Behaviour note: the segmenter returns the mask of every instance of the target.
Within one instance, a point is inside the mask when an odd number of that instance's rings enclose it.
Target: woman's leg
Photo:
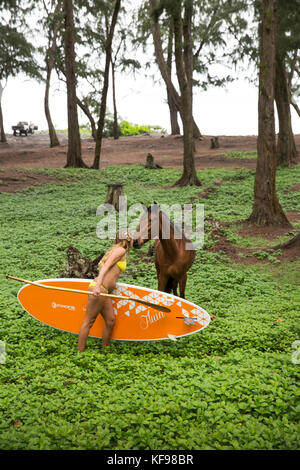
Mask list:
[[[115,322],[115,313],[114,315],[112,300],[108,298],[107,297],[104,301],[104,306],[101,312],[105,322],[105,325],[103,329],[102,336],[102,348],[104,348],[109,345]]]
[[[85,349],[86,343],[89,332],[95,321],[98,315],[103,308],[104,304],[103,298],[97,298],[90,295],[86,307],[86,313],[85,318],[79,332],[78,341],[78,350],[82,353]]]

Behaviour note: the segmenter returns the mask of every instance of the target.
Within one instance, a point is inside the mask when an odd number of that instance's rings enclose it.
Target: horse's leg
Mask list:
[[[166,292],[166,288],[169,277],[170,276],[165,275],[162,273],[160,273],[160,275],[158,279],[158,290],[162,292]]]
[[[184,275],[180,278],[179,282],[180,296],[180,297],[184,299],[185,297],[185,288],[187,279],[187,275],[185,272]]]
[[[160,287],[160,269],[159,264],[155,262],[156,271],[157,277],[158,286],[158,290],[160,290],[159,285]]]
[[[178,294],[177,295],[178,280],[174,279],[173,280],[172,290],[173,288],[173,294],[177,296]]]
[[[160,281],[160,271],[159,256],[158,251],[159,253],[159,240],[155,240],[154,247],[154,253],[155,257],[154,260],[156,269],[158,285],[159,285]]]
[[[165,275],[161,272],[159,264],[157,260],[155,263],[157,276],[158,286],[158,290],[164,292],[166,288],[168,280],[168,276]]]

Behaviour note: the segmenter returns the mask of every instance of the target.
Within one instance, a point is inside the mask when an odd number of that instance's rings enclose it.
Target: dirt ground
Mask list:
[[[67,146],[67,136],[59,133],[60,146],[50,149],[49,144],[49,136],[45,133],[37,133],[32,136],[24,137],[16,137],[8,135],[8,142],[4,144],[0,143],[0,192],[12,192],[19,191],[35,184],[46,183],[54,181],[53,177],[34,173],[29,169],[33,167],[54,168],[62,168],[66,164]],[[106,166],[117,165],[145,164],[148,152],[152,154],[156,163],[165,168],[182,168],[183,156],[183,136],[148,135],[123,137],[118,140],[108,139],[103,139],[100,169]],[[222,155],[230,152],[239,152],[256,151],[257,136],[219,136],[220,149],[210,149],[210,140],[212,136],[204,136],[204,141],[196,141],[195,163],[198,170],[210,167],[231,169],[236,168],[256,169],[256,159],[229,158]],[[218,239],[213,250],[223,250],[236,264],[241,262],[246,264],[258,262],[257,258],[250,255],[253,250],[239,249],[233,245],[222,234],[219,228],[216,232]],[[273,245],[277,237],[289,234],[289,230],[278,228],[261,228],[250,226],[246,223],[241,221],[241,226],[238,232],[240,236],[259,236],[266,239],[266,249]],[[88,138],[82,138],[82,156],[85,163],[90,167],[93,161],[95,144],[93,140]],[[300,255],[298,247],[291,249],[285,250],[277,257],[282,261],[293,261]],[[300,222],[300,211],[292,211],[286,214],[291,223]],[[300,164],[300,135],[295,135],[295,140],[299,156],[296,164]],[[198,198],[207,198],[209,195],[205,189],[198,194]],[[300,185],[295,185],[294,191],[299,190]],[[247,257],[243,257],[246,253]]]
[[[233,263],[247,265],[259,263],[263,264],[271,262],[267,255],[265,258],[258,258],[256,253],[263,251],[280,261],[291,262],[296,261],[300,256],[300,246],[299,242],[294,245],[287,248],[278,243],[278,237],[287,236],[292,240],[295,235],[295,230],[282,227],[258,227],[250,224],[246,221],[239,221],[231,223],[218,223],[214,222],[215,228],[213,228],[212,235],[215,241],[214,247],[208,251],[217,252],[224,252],[230,258]],[[228,241],[222,230],[227,227],[236,228],[236,233],[242,237],[259,237],[265,240],[265,246],[261,248],[249,248],[239,247]],[[290,211],[285,214],[293,227],[293,222],[300,222],[300,211]]]
[[[182,167],[183,153],[183,136],[141,135],[140,136],[124,137],[117,140],[109,139],[103,139],[100,165],[100,169],[109,165],[117,165],[145,163],[147,154],[151,153],[157,163],[164,167]],[[0,168],[13,168],[17,166],[60,168],[65,165],[67,152],[67,137],[64,133],[59,135],[61,146],[49,149],[49,138],[47,134],[41,133],[26,137],[18,137],[8,136],[8,144],[0,144]],[[248,160],[221,157],[223,153],[234,151],[256,151],[256,136],[225,137],[219,136],[220,148],[215,150],[210,150],[210,136],[205,136],[203,141],[196,141],[196,147],[195,160],[197,169],[209,167],[230,167],[242,166],[246,168],[255,168],[255,160]],[[82,156],[85,163],[90,167],[93,161],[95,144],[92,139],[82,139]]]
[[[29,136],[16,137],[8,135],[8,143],[0,143],[0,192],[11,192],[25,188],[35,183],[42,183],[54,180],[44,175],[38,175],[25,171],[20,171],[20,167],[63,168],[66,162],[67,148],[67,136],[59,133],[60,147],[50,148],[48,134],[40,132]],[[103,140],[100,165],[100,169],[109,165],[144,164],[148,153],[152,154],[156,163],[164,167],[182,168],[183,154],[183,136],[145,135],[126,137],[115,140],[107,138]],[[196,141],[195,163],[197,169],[212,167],[221,168],[234,168],[238,167],[250,169],[255,169],[256,159],[241,159],[224,157],[223,154],[230,152],[256,151],[257,136],[219,136],[220,149],[210,150],[210,136],[204,136],[204,141]],[[93,161],[95,144],[92,139],[82,138],[82,156],[85,163],[90,167]],[[296,135],[295,140],[300,155],[300,134]],[[300,164],[300,156],[297,160]]]

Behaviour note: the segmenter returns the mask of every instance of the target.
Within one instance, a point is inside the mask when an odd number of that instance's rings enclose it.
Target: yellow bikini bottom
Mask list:
[[[97,285],[96,281],[93,280],[89,285],[89,287],[95,287]],[[107,294],[108,292],[108,291],[101,283],[100,288],[104,289]]]

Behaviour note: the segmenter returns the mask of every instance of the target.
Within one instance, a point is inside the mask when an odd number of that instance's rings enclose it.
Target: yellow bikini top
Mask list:
[[[121,260],[116,263],[116,264],[123,273],[126,269],[126,258],[125,260]]]

